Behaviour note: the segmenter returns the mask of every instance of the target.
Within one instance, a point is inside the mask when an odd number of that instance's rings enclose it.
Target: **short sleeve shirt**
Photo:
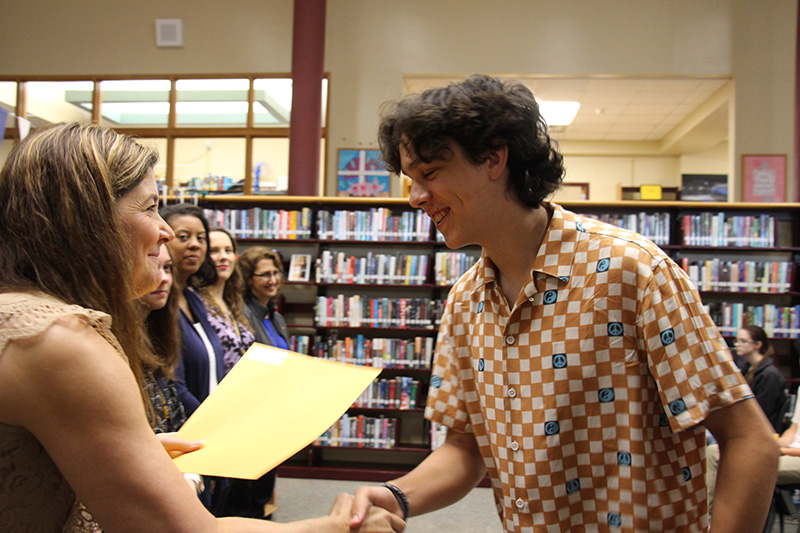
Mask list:
[[[485,254],[454,286],[448,298],[439,335],[425,417],[457,431],[474,433],[492,481],[495,498],[505,532],[610,531],[705,531],[708,527],[705,475],[705,432],[698,424],[714,410],[752,396],[722,337],[706,312],[689,278],[662,250],[638,234],[571,213],[555,204],[547,204],[552,218],[528,280],[512,308],[497,284],[495,267]]]

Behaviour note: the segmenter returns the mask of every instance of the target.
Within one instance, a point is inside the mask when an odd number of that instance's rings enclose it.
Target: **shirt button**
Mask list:
[[[515,398],[517,393],[516,394],[516,390],[512,388],[511,387],[508,391],[508,396],[512,398]]]
[[[519,445],[517,441],[513,441],[510,446],[513,451],[518,451],[519,449]]]
[[[507,336],[505,340],[507,344],[512,345],[513,345],[515,341],[515,337],[513,336]]]
[[[522,509],[525,505],[524,499],[518,498],[515,503],[517,508],[520,509]]]

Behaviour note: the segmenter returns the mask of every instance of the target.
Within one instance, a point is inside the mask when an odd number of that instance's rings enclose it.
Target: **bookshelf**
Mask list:
[[[439,314],[451,284],[481,255],[478,247],[449,251],[425,215],[411,208],[403,198],[347,198],[232,196],[203,196],[199,201],[214,223],[231,229],[243,248],[259,243],[281,251],[288,269],[291,255],[308,255],[312,262],[309,281],[284,282],[282,310],[289,324],[294,350],[318,357],[382,367],[381,375],[335,427],[279,468],[283,476],[386,481],[416,466],[440,437],[423,416]],[[690,274],[713,318],[731,344],[739,326],[752,322],[767,329],[777,353],[776,362],[794,389],[800,382],[800,366],[794,341],[800,338],[800,284],[797,265],[800,260],[800,204],[713,203],[669,201],[619,202],[563,201],[567,209],[637,231],[653,239]]]

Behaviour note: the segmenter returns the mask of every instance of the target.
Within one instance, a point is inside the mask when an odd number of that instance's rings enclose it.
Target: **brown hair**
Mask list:
[[[179,361],[180,353],[180,332],[178,322],[179,311],[178,306],[178,296],[176,286],[173,279],[166,303],[163,308],[151,310],[143,306],[145,315],[144,321],[153,353],[155,354],[158,367],[152,370],[159,370],[167,377],[174,380],[174,371]],[[171,256],[169,246],[163,246]]]
[[[243,314],[244,306],[243,294],[245,287],[244,279],[239,266],[237,242],[231,233],[225,229],[220,227],[212,227],[209,232],[208,249],[208,255],[211,255],[210,249],[211,249],[210,233],[217,232],[223,233],[228,236],[232,244],[234,254],[237,254],[237,259],[234,263],[231,275],[226,282],[223,291],[223,299],[236,321],[242,321],[244,318]],[[207,292],[205,286],[200,293]],[[206,299],[207,301],[212,299]]]
[[[254,273],[258,262],[262,260],[272,260],[275,265],[281,272],[284,270],[282,258],[279,253],[264,246],[255,246],[246,250],[239,258],[238,263],[245,285],[244,295],[246,300],[252,297],[252,293],[249,285],[247,282]]]
[[[132,250],[117,211],[117,201],[140,183],[157,162],[158,157],[155,151],[138,143],[131,137],[91,124],[68,123],[54,125],[31,134],[13,148],[0,173],[0,227],[4,229],[0,242],[0,290],[42,291],[65,302],[107,313],[113,318],[112,330],[127,356],[134,375],[141,388],[145,408],[150,409],[149,399],[144,391],[144,368],[154,366],[153,357],[147,346],[135,293]]]
[[[438,159],[447,159],[451,154],[451,140],[459,145],[473,164],[483,163],[492,149],[508,147],[507,167],[509,171],[508,188],[525,206],[536,207],[560,186],[565,172],[562,156],[556,149],[532,92],[520,82],[504,81],[485,75],[473,75],[460,82],[429,89],[420,94],[412,95],[383,105],[378,134],[382,158],[391,172],[401,173],[400,146],[406,146],[417,160],[428,163]]]

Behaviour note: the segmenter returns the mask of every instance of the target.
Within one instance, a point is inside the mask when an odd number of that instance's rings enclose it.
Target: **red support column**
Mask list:
[[[322,82],[324,71],[324,57],[326,6],[326,0],[295,0],[294,9],[292,67],[293,91],[289,138],[289,161],[288,194],[292,196],[317,196],[319,187],[320,157],[320,144],[322,132]]]

